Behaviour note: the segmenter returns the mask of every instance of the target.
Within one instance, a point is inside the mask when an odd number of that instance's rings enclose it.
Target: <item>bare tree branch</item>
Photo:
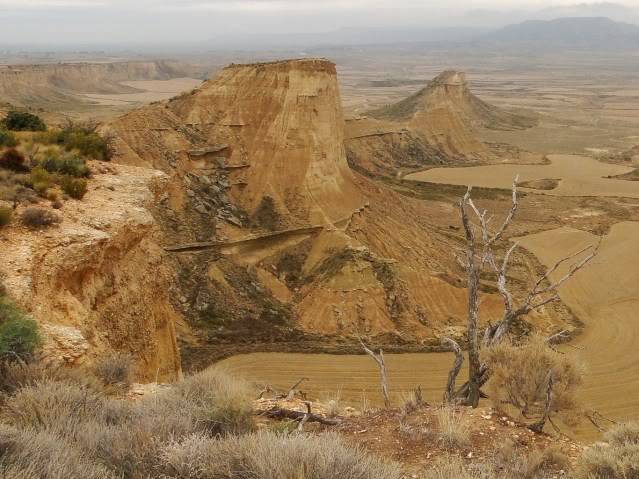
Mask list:
[[[381,386],[384,402],[386,408],[390,408],[390,401],[386,370],[385,362],[382,349],[380,349],[379,354],[375,354],[370,348],[368,348],[361,338],[358,338],[361,345],[365,352],[374,359],[378,366],[380,373],[380,380]]]
[[[446,338],[442,338],[442,343],[449,345],[452,350],[455,354],[455,360],[449,374],[446,389],[444,395],[444,403],[450,403],[454,401],[455,393],[455,385],[456,379],[461,369],[463,362],[463,356],[461,348],[457,342],[450,338],[444,337]]]
[[[298,388],[301,384],[303,382],[309,379],[304,377],[303,377],[296,383],[290,388],[286,396],[286,400],[291,400],[296,396],[294,395],[298,392]]]
[[[533,424],[529,426],[529,429],[537,433],[541,433],[546,423],[550,417],[551,409],[553,398],[554,374],[552,370],[549,370],[546,381],[547,385],[545,405],[544,406],[544,411],[542,417],[538,422]]]

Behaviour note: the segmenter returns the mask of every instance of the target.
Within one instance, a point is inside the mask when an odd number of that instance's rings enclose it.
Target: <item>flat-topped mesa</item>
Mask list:
[[[184,150],[200,150],[208,145],[229,145],[223,154],[225,165],[240,165],[247,166],[231,175],[229,197],[250,215],[265,197],[271,197],[278,213],[292,224],[318,224],[333,223],[349,216],[364,203],[348,167],[344,147],[343,116],[334,63],[323,59],[303,59],[227,66],[214,78],[204,83],[200,89],[172,100],[165,104],[143,109],[128,115],[114,124],[115,129],[120,131],[127,145],[145,162],[166,170],[168,165],[158,164],[153,151],[145,151],[135,145],[145,143],[152,129],[157,126],[170,131],[154,139],[163,143],[163,149]],[[146,139],[126,131],[142,127],[147,128]],[[180,133],[181,129],[192,129],[196,134]]]

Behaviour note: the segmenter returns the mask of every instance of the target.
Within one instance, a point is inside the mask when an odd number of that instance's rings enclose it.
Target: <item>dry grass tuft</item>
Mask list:
[[[128,388],[131,383],[133,362],[130,354],[118,353],[113,355],[103,358],[95,364],[94,373],[97,378],[101,380],[105,385],[114,386],[120,386]]]
[[[95,479],[116,479],[116,475],[81,451],[65,439],[47,432],[30,430],[19,430],[0,424],[0,477],[16,479],[53,479],[72,478]]]
[[[175,441],[182,441],[195,434],[211,438],[224,436],[233,433],[245,433],[253,430],[252,391],[246,384],[214,369],[192,377],[170,389],[144,398],[136,402],[111,398],[103,393],[104,386],[96,381],[82,381],[71,376],[51,378],[45,369],[25,364],[7,368],[12,378],[8,382],[0,411],[0,425],[11,431],[17,431],[27,443],[30,437],[36,445],[41,438],[47,439],[49,463],[44,455],[25,470],[24,455],[7,454],[0,437],[0,477],[63,479],[68,477],[149,478],[154,477],[162,449]],[[64,456],[68,452],[80,466],[84,463],[88,471],[56,472],[58,457]],[[92,464],[101,465],[93,472],[89,469]]]
[[[214,368],[193,376],[178,384],[169,393],[171,398],[191,411],[199,424],[207,431],[212,434],[246,433],[254,429],[252,398],[255,392],[245,382],[235,379],[220,369]]]
[[[322,402],[324,406],[327,417],[335,417],[339,416],[342,412],[341,397],[341,390],[336,392],[328,395]]]
[[[558,471],[566,469],[569,463],[566,457],[552,449],[544,451],[535,451],[531,453],[526,451],[517,451],[512,443],[507,443],[497,454],[493,461],[467,464],[457,456],[451,456],[440,459],[432,468],[425,472],[423,479],[548,479],[560,477],[569,478],[564,475],[559,475]]]
[[[452,407],[445,406],[437,410],[436,414],[439,436],[439,442],[445,447],[449,449],[455,449],[467,447],[470,443],[470,424],[463,410]]]

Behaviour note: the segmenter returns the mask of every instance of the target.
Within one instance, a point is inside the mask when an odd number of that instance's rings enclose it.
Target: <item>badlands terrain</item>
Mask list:
[[[454,257],[464,246],[457,204],[470,184],[479,206],[504,217],[510,206],[510,184],[518,174],[521,183],[520,208],[506,240],[520,243],[508,278],[514,293],[525,293],[533,278],[559,258],[602,240],[597,258],[560,289],[561,300],[516,323],[516,334],[569,332],[572,340],[566,351],[581,358],[587,369],[582,402],[614,420],[636,419],[639,394],[637,339],[639,182],[631,181],[638,168],[639,93],[631,85],[637,79],[612,57],[603,63],[577,56],[570,74],[563,74],[560,59],[550,56],[536,68],[520,66],[514,59],[455,60],[467,66],[468,73],[450,69],[451,58],[442,53],[391,55],[366,50],[358,56],[348,50],[335,52],[335,60],[307,59],[228,65],[202,83],[196,69],[164,63],[88,65],[60,75],[58,66],[0,69],[0,100],[20,107],[35,101],[53,121],[67,116],[102,119],[99,131],[114,148],[110,163],[96,162],[85,200],[63,208],[61,225],[42,233],[11,226],[0,233],[5,260],[0,266],[6,291],[41,324],[46,336],[45,359],[54,363],[90,364],[108,351],[125,351],[134,355],[138,380],[169,381],[188,371],[201,370],[220,360],[233,373],[283,391],[304,376],[309,396],[340,397],[346,404],[380,403],[378,373],[370,358],[360,355],[359,337],[387,352],[390,389],[395,399],[420,384],[426,400],[439,402],[453,356],[440,345],[442,336],[464,341],[467,301],[464,272]],[[482,278],[481,325],[496,321],[504,307],[493,277]],[[597,436],[595,428],[584,426],[571,432],[586,440]]]

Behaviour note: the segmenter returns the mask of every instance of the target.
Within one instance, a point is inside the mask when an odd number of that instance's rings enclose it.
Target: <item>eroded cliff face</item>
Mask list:
[[[206,362],[230,352],[260,349],[333,350],[357,348],[357,336],[365,335],[388,346],[413,349],[438,344],[441,335],[463,338],[466,306],[466,295],[460,270],[450,250],[463,240],[449,225],[436,225],[430,220],[434,210],[421,201],[409,199],[348,170],[344,148],[344,125],[334,65],[325,60],[295,60],[275,63],[230,66],[193,93],[128,113],[102,130],[113,136],[117,151],[114,162],[160,169],[169,176],[167,192],[159,198],[152,212],[161,227],[176,273],[176,308],[192,328],[194,337],[182,340],[187,364]],[[495,319],[502,308],[499,294],[487,294],[482,305],[483,319]]]
[[[158,244],[158,228],[147,208],[155,199],[155,191],[162,191],[165,175],[153,170],[93,163],[92,167],[96,173],[90,183],[90,190],[83,201],[68,201],[60,212],[62,219],[61,224],[42,231],[34,231],[18,226],[3,230],[1,236],[3,260],[0,264],[0,274],[8,294],[40,324],[45,341],[42,353],[44,361],[61,365],[91,365],[96,359],[117,351],[131,354],[135,361],[135,377],[140,381],[174,380],[181,374],[180,358],[176,342],[175,326],[179,319],[170,301],[173,272],[163,250]]]

